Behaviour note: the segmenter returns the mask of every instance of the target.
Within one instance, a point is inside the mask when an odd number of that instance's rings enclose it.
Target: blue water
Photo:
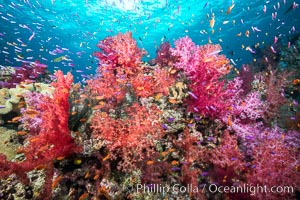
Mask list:
[[[0,66],[21,66],[23,61],[30,61],[39,60],[48,66],[50,70],[57,69],[65,71],[72,71],[77,80],[82,80],[81,74],[94,74],[97,66],[97,60],[92,56],[93,52],[98,50],[95,44],[107,36],[114,35],[120,32],[132,31],[134,37],[137,41],[140,48],[144,48],[149,54],[144,57],[145,61],[154,58],[156,49],[162,41],[173,41],[186,35],[192,38],[195,43],[201,45],[209,42],[221,44],[224,54],[235,62],[239,68],[242,64],[252,62],[253,54],[245,50],[247,46],[259,45],[259,47],[272,44],[275,36],[286,45],[292,36],[299,33],[300,28],[299,7],[286,12],[293,3],[300,4],[300,1],[282,0],[271,0],[267,1],[261,0],[235,0],[234,5],[230,13],[226,14],[228,8],[233,2],[229,0],[202,1],[198,0],[159,0],[155,1],[147,0],[52,0],[0,0]],[[213,12],[215,16],[214,34],[209,22]],[[53,56],[50,52],[58,47],[64,51]],[[65,55],[67,59],[60,62],[53,62],[54,59]],[[271,16],[277,12],[276,20]],[[244,36],[249,29],[249,37]],[[266,5],[266,13],[262,10]],[[236,35],[241,33],[240,38]]]

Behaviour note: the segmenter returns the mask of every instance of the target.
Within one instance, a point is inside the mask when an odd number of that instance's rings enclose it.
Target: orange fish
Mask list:
[[[250,34],[249,30],[246,30],[245,35],[247,37],[249,37]]]
[[[103,159],[103,161],[105,161],[109,159],[110,157],[110,153],[108,153]]]
[[[179,162],[175,160],[174,159],[171,163],[171,165],[173,165],[174,166],[179,164]]]
[[[104,95],[100,95],[102,96],[96,96],[95,98],[96,100],[100,100],[104,99]]]
[[[170,153],[166,151],[162,152],[161,151],[161,155],[164,157],[168,155]]]
[[[74,103],[79,104],[80,102],[80,100],[75,100]]]
[[[94,176],[93,179],[93,180],[97,180],[99,178],[99,174],[98,174]]]
[[[95,110],[97,110],[103,108],[103,106],[99,105],[97,105],[92,108]]]
[[[101,101],[100,100],[99,105],[103,106],[107,103],[105,101]]]
[[[170,68],[169,71],[170,74],[174,74],[178,71],[176,69]]]
[[[232,9],[234,8],[235,4],[231,4],[233,5],[229,6],[226,13],[227,15],[230,14]]]
[[[88,120],[86,118],[82,118],[81,117],[80,122],[86,122]]]
[[[38,165],[38,166],[34,168],[37,170],[41,170],[47,168],[47,166],[45,165]]]
[[[155,97],[155,101],[157,101],[162,97],[162,93],[158,93]]]
[[[17,134],[21,136],[26,135],[28,133],[24,131],[18,131]]]
[[[20,120],[21,118],[21,116],[16,116],[18,117],[15,117],[10,121],[15,122],[16,122]]]
[[[18,86],[21,88],[25,88],[27,87],[21,84]]]
[[[66,157],[62,156],[60,156],[55,159],[59,161],[60,161],[64,159]]]
[[[151,160],[150,160],[145,163],[148,165],[153,165],[155,162]]]
[[[85,200],[89,197],[89,193],[86,192],[84,193],[80,196],[78,200]]]
[[[20,101],[18,105],[18,108],[22,108],[25,107],[26,103],[25,101]]]
[[[144,90],[144,87],[143,86],[139,86],[138,85],[137,90],[142,91],[140,90]]]
[[[26,114],[31,114],[29,115],[33,114],[34,115],[39,113],[35,110],[33,109],[27,109],[26,112]]]
[[[52,185],[52,189],[54,189],[57,185],[59,182],[63,177],[61,175],[57,177],[53,180]]]
[[[31,143],[36,142],[40,140],[40,138],[36,137],[34,138],[32,138],[29,140]]]
[[[90,173],[88,172],[87,172],[84,177],[84,179],[86,179],[90,177]]]
[[[215,18],[213,14],[211,20],[209,20],[210,26],[210,28],[213,28],[215,23],[215,19],[213,18]]]
[[[298,85],[300,83],[300,79],[294,79],[293,81],[293,85]]]
[[[80,98],[87,98],[89,97],[85,94],[82,94],[81,93]]]
[[[204,64],[205,63],[213,61],[213,57],[208,57],[207,59],[207,57],[203,59]]]
[[[231,128],[232,124],[231,117],[229,114],[228,119],[228,124]]]
[[[242,35],[242,32],[241,32],[237,34],[235,35],[239,37]]]
[[[174,104],[178,103],[176,99],[169,99],[169,102],[173,104]]]
[[[24,149],[20,148],[19,147],[16,151],[17,154],[25,153],[26,151]]]

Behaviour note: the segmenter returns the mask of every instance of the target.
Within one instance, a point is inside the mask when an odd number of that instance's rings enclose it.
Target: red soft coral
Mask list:
[[[137,45],[130,32],[123,34],[119,33],[118,35],[112,37],[108,37],[98,43],[98,47],[103,51],[93,54],[99,59],[98,75],[93,79],[87,81],[89,87],[93,98],[100,99],[107,103],[105,107],[112,106],[118,106],[125,102],[125,97],[131,95],[135,95],[135,97],[149,97],[155,95],[155,93],[162,93],[167,96],[168,92],[168,88],[175,82],[175,78],[174,74],[170,74],[167,69],[161,68],[162,67],[153,68],[147,65],[142,65],[141,58],[144,53],[144,51],[138,48]],[[103,108],[102,106],[98,106],[95,108]],[[106,110],[108,109],[101,109]]]
[[[109,116],[105,113],[96,112],[92,120],[93,134],[96,138],[103,139],[108,149],[112,160],[121,159],[118,168],[127,171],[134,169],[145,159],[150,159],[151,155],[154,153],[153,148],[155,145],[155,141],[163,137],[163,132],[161,127],[158,122],[160,111],[155,105],[148,109],[135,103],[127,109],[127,113],[128,117],[116,119]]]
[[[60,156],[67,156],[77,151],[78,150],[76,146],[68,128],[69,110],[69,97],[71,84],[73,83],[73,77],[69,72],[64,78],[63,71],[58,71],[54,74],[57,78],[57,82],[52,83],[52,85],[55,89],[53,95],[53,99],[45,94],[38,105],[39,109],[43,111],[43,115],[41,117],[42,121],[39,133],[36,135],[29,138],[29,145],[24,149],[26,158],[28,161],[42,164],[51,161]],[[35,111],[30,108],[24,111],[27,113],[31,112],[34,113]]]
[[[73,76],[69,73],[65,77],[62,71],[58,71],[54,74],[57,78],[57,82],[52,83],[55,89],[54,93],[52,98],[46,95],[42,96],[39,102],[33,105],[37,107],[29,107],[23,112],[34,116],[38,114],[37,110],[44,112],[41,116],[42,122],[37,134],[35,131],[31,136],[28,137],[28,145],[19,150],[19,152],[24,152],[26,160],[18,163],[16,162],[10,162],[3,160],[0,163],[1,178],[6,177],[13,173],[17,174],[23,181],[26,181],[26,172],[30,171],[36,168],[45,168],[47,176],[45,182],[44,193],[45,191],[45,199],[50,198],[52,177],[53,173],[53,165],[52,163],[56,158],[68,156],[81,150],[75,143],[68,128],[69,110],[69,97],[71,84],[73,83]]]
[[[268,192],[258,191],[255,195],[253,199],[291,199],[295,191],[300,189],[299,187],[300,183],[300,174],[298,170],[299,164],[299,150],[292,148],[288,148],[284,141],[277,138],[272,139],[266,139],[260,144],[255,147],[253,152],[252,171],[247,176],[248,183],[254,186],[258,185],[263,187],[266,186],[268,190],[273,187],[280,189],[285,189],[285,191],[279,192]],[[286,186],[293,187],[293,193],[291,189],[288,193]]]
[[[97,46],[101,49],[102,49],[102,52],[95,52],[94,55],[98,58],[100,59],[100,63],[101,65],[106,64],[111,65],[115,67],[122,66],[128,70],[129,71],[135,71],[136,68],[139,68],[140,62],[141,64],[141,59],[145,52],[137,47],[136,41],[132,38],[132,32],[128,32],[124,34],[120,33],[117,35],[112,37],[108,37],[103,40],[100,41]]]
[[[161,66],[172,66],[174,61],[175,61],[175,57],[173,56],[172,55],[170,49],[171,49],[171,45],[168,41],[166,42],[161,43],[159,47],[156,51],[156,55],[155,62]]]

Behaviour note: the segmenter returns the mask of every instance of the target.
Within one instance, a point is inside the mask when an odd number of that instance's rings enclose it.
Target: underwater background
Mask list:
[[[86,74],[93,74],[98,63],[92,55],[97,49],[96,45],[98,41],[110,35],[114,35],[120,32],[132,31],[134,37],[137,41],[139,47],[144,49],[149,53],[142,59],[147,60],[155,57],[155,51],[162,41],[173,41],[187,34],[197,44],[205,44],[209,42],[222,45],[223,54],[234,60],[238,68],[241,64],[250,63],[255,55],[245,49],[257,45],[261,48],[265,45],[272,44],[276,35],[284,44],[288,45],[288,41],[298,32],[300,24],[297,9],[290,9],[293,3],[300,3],[296,1],[234,1],[235,5],[231,12],[227,14],[228,9],[232,4],[232,0],[200,1],[171,1],[167,0],[157,1],[31,1],[8,1],[2,0],[1,5],[1,62],[3,66],[10,65],[17,66],[23,63],[15,59],[18,54],[26,60],[32,61],[38,59],[48,65],[49,69],[61,69],[66,72],[74,68],[73,73],[81,81],[81,74],[75,70],[82,70]],[[11,43],[15,42],[19,46],[24,42],[27,46],[20,52],[14,50],[14,46],[8,45],[7,42]],[[53,59],[66,54],[71,61],[55,63]],[[67,49],[59,53],[51,54],[57,47]],[[213,13],[216,17],[213,28],[209,25]],[[29,38],[35,31],[35,35],[29,42]],[[249,37],[245,34],[249,30]],[[34,51],[25,51],[30,48]]]
[[[216,0],[210,1],[188,0],[0,0],[0,199],[177,199],[300,199],[300,105],[300,28],[299,1],[285,0]]]

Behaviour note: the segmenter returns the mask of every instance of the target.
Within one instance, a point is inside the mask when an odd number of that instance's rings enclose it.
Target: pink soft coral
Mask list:
[[[223,112],[230,106],[230,99],[235,93],[226,89],[225,81],[220,80],[225,74],[229,73],[231,67],[227,58],[223,55],[217,55],[221,50],[221,46],[208,44],[203,46],[198,46],[194,44],[190,38],[186,37],[175,41],[175,48],[171,49],[172,55],[177,57],[177,62],[173,65],[176,67],[183,70],[190,82],[188,86],[190,90],[191,97],[188,105],[191,110],[207,115],[214,116]]]

